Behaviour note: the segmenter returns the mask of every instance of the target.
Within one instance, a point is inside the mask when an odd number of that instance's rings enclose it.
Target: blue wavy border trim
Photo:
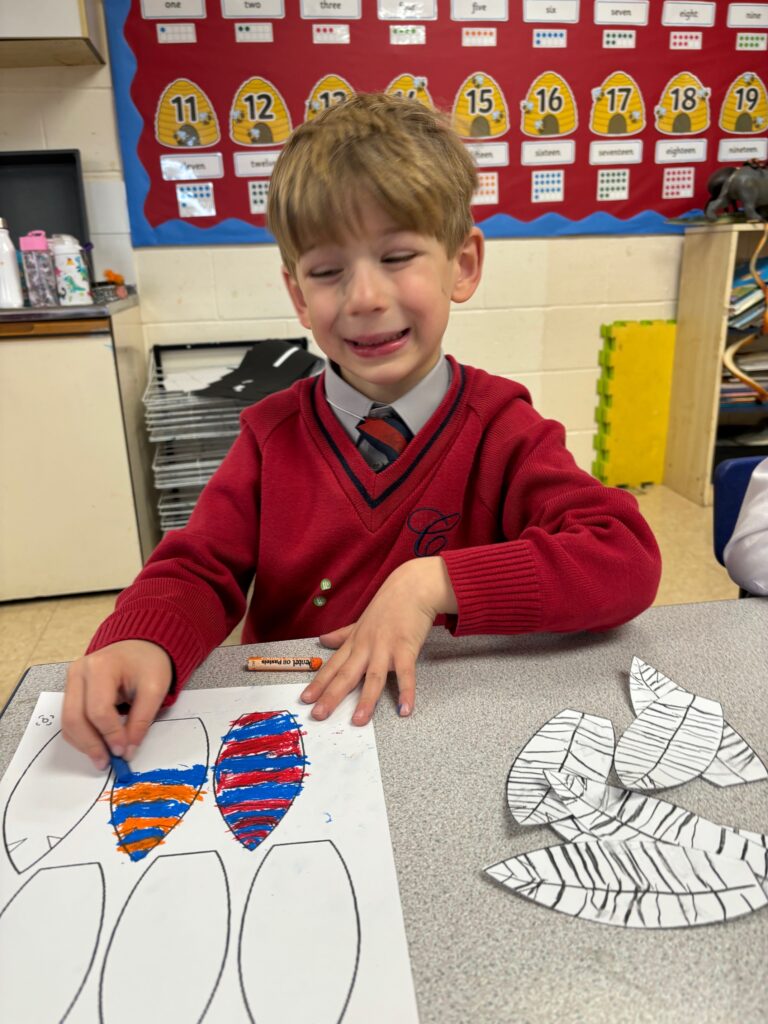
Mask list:
[[[168,220],[157,226],[150,225],[144,214],[144,205],[151,181],[138,156],[138,145],[144,122],[130,97],[130,88],[137,69],[136,59],[124,36],[124,28],[132,0],[105,0],[104,4],[119,135],[125,176],[132,242],[135,247],[166,245],[187,246],[214,244],[254,244],[274,242],[274,236],[266,229],[233,217],[205,228],[180,219]],[[649,210],[624,220],[601,211],[576,222],[556,213],[549,212],[529,222],[519,220],[507,214],[496,214],[478,224],[486,238],[523,238],[588,235],[629,234],[681,234],[685,227],[679,223],[669,223],[662,214]],[[693,211],[687,216],[701,215],[702,211]]]

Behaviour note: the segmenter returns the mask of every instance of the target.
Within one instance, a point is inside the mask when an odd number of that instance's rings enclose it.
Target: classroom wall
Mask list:
[[[455,308],[444,348],[467,363],[522,381],[529,388],[538,411],[564,422],[571,450],[582,467],[591,467],[600,324],[620,319],[674,318],[682,245],[681,236],[597,237],[488,241],[484,281],[471,301]],[[109,266],[137,284],[147,345],[187,342],[300,336],[305,333],[293,316],[279,274],[280,261],[275,246],[164,248],[132,250],[108,67],[0,69],[0,150],[80,149],[88,214],[98,276]]]

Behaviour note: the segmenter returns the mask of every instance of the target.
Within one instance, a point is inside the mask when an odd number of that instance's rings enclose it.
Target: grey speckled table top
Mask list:
[[[418,676],[417,709],[411,720],[397,719],[391,692],[376,711],[375,728],[420,1015],[423,1024],[552,1024],[688,1024],[764,1024],[768,1019],[768,908],[724,925],[656,932],[607,927],[568,918],[508,893],[482,875],[483,867],[507,857],[559,841],[547,827],[522,828],[512,821],[505,804],[505,778],[513,757],[545,720],[567,706],[607,717],[619,736],[632,720],[626,672],[635,653],[689,690],[722,701],[726,718],[768,760],[768,601],[750,600],[656,608],[616,631],[593,635],[456,638],[436,629],[422,652]],[[768,781],[721,790],[698,780],[664,794],[671,801],[723,824],[768,832]],[[62,690],[66,665],[50,665],[29,669],[0,722],[0,770],[4,771],[42,690]],[[314,640],[219,649],[196,671],[189,685],[195,688],[243,685],[246,653],[314,654]],[[258,682],[285,682],[287,676],[260,674]]]

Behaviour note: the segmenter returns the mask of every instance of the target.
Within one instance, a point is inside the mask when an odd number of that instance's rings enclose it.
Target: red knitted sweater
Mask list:
[[[355,622],[392,569],[410,558],[440,554],[445,560],[458,603],[458,614],[443,621],[456,635],[604,629],[629,620],[651,604],[659,581],[660,559],[656,543],[631,494],[603,486],[577,467],[564,445],[563,427],[536,414],[522,385],[452,361],[452,383],[441,404],[396,462],[377,474],[367,465],[325,401],[322,377],[306,379],[244,411],[240,436],[201,496],[186,528],[168,534],[93,638],[89,652],[121,639],[140,638],[162,645],[174,663],[177,687],[242,618],[247,590],[255,573],[255,585],[243,632],[243,643],[315,636]]]

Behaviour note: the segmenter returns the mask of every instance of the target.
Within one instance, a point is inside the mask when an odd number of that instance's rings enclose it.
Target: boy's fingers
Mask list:
[[[328,684],[312,710],[312,717],[321,720],[331,714],[345,696],[357,687],[365,671],[365,664],[360,657],[354,658],[348,656],[343,665]]]
[[[318,638],[319,642],[325,647],[335,649],[339,648],[347,639],[355,627],[356,622],[347,626],[328,633],[320,635]]]
[[[359,726],[365,725],[370,721],[386,682],[388,666],[387,659],[374,662],[368,667],[360,698],[352,718],[352,724]]]
[[[170,681],[158,680],[146,681],[136,692],[126,723],[126,737],[127,741],[126,756],[128,760],[135,754],[136,747],[141,743],[154,720],[168,692]]]
[[[97,769],[102,770],[106,768],[108,763],[108,755],[102,738],[86,719],[84,709],[84,680],[80,670],[72,666],[69,671],[62,712],[62,730],[64,737],[70,744],[90,758]]]
[[[127,747],[125,727],[115,705],[117,695],[114,689],[108,686],[95,685],[92,680],[90,685],[86,685],[84,695],[84,706],[85,716],[102,737],[109,751],[118,756],[123,756]]]
[[[303,691],[300,696],[301,700],[306,703],[312,703],[318,699],[334,679],[341,668],[347,661],[351,652],[347,650],[337,651],[317,673],[313,679]]]
[[[416,684],[416,673],[415,660],[409,655],[395,659],[395,668],[398,684],[398,714],[402,717],[408,717],[412,712],[414,707]]]

